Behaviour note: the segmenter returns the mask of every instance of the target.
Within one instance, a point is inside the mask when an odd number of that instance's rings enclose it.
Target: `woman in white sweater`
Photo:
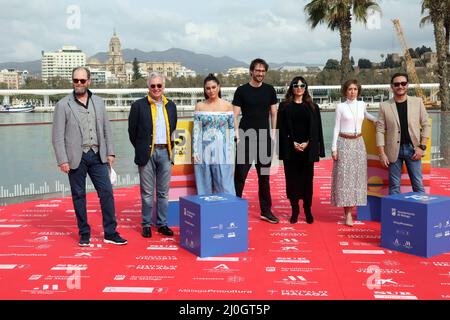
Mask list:
[[[356,206],[367,205],[367,158],[365,146],[361,131],[362,124],[365,117],[375,123],[377,119],[366,111],[366,103],[356,100],[361,93],[361,86],[357,80],[353,79],[346,81],[342,86],[342,93],[347,99],[346,101],[338,104],[336,108],[335,117],[335,124],[332,145],[333,171],[332,172],[331,205],[344,208],[344,219],[347,226],[353,226],[352,209]]]

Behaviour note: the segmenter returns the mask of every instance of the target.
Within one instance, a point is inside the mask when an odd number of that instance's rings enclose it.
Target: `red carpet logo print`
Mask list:
[[[153,238],[142,238],[140,223],[140,199],[138,187],[115,189],[118,230],[129,243],[125,246],[116,246],[103,243],[100,207],[96,194],[88,194],[89,223],[92,229],[90,247],[79,247],[76,222],[70,197],[30,202],[0,207],[0,299],[106,299],[185,300],[250,300],[358,299],[381,300],[450,299],[450,254],[444,254],[428,259],[380,248],[380,224],[376,222],[357,221],[353,227],[342,225],[342,209],[330,207],[331,161],[321,161],[315,168],[313,211],[315,222],[310,225],[306,224],[302,209],[298,224],[289,224],[290,206],[285,194],[283,169],[271,176],[273,211],[280,219],[279,225],[260,221],[256,172],[251,170],[244,194],[249,201],[249,249],[247,253],[235,254],[219,257],[199,258],[179,246],[179,229],[175,227],[174,237],[164,237],[153,230]],[[431,194],[450,195],[450,170],[433,168],[431,175]]]

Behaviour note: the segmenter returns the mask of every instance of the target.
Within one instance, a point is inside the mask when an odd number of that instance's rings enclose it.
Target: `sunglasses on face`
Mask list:
[[[150,88],[154,89],[157,88],[161,89],[163,85],[161,84],[152,84],[151,83]]]
[[[394,82],[393,85],[395,87],[399,87],[400,85],[404,87],[409,83],[407,81],[403,81],[401,82]]]
[[[302,83],[300,84],[293,84],[292,87],[295,88],[306,88],[306,84]]]
[[[80,83],[83,84],[84,84],[89,80],[85,79],[74,79],[72,80],[74,84]]]

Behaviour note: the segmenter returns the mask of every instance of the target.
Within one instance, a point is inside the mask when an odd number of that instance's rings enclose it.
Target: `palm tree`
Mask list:
[[[429,19],[433,25],[438,64],[438,68],[437,72],[440,86],[439,91],[439,97],[441,102],[441,106],[440,143],[440,154],[444,160],[442,164],[447,167],[450,166],[450,106],[448,58],[449,57],[448,34],[450,28],[449,19],[450,0],[422,0],[422,12],[428,9],[429,15]]]
[[[367,23],[368,13],[368,8],[380,12],[381,10],[376,1],[362,0],[312,0],[304,8],[306,14],[308,18],[307,20],[313,29],[319,24],[326,23],[332,31],[338,30],[340,35],[341,48],[342,52],[341,63],[341,82],[345,81],[351,72],[350,52],[351,36],[351,28],[352,16],[354,16],[357,22]]]
[[[435,43],[437,55],[438,66],[437,71],[440,87],[439,92],[439,96],[441,103],[441,111],[450,111],[450,100],[448,60],[449,51],[448,42],[448,38],[447,38],[450,27],[449,21],[450,15],[450,0],[422,0],[422,13],[429,11],[429,16],[422,19],[421,23],[422,25],[425,18],[433,24],[434,30]]]
[[[445,16],[444,20],[445,34],[447,53],[447,57],[450,58],[450,0],[443,0],[442,2],[446,3],[447,8],[445,10]],[[426,14],[428,10],[429,4],[431,0],[423,0],[422,2],[421,11],[422,15]],[[425,24],[432,23],[430,15],[426,15],[428,16],[423,17],[420,22],[420,27],[423,27]]]

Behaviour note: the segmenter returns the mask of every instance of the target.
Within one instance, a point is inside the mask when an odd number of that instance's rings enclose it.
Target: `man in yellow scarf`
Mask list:
[[[154,72],[149,75],[147,83],[149,92],[147,96],[136,101],[132,104],[128,121],[128,128],[129,138],[135,149],[135,162],[138,166],[140,181],[140,188],[142,204],[142,236],[146,238],[151,237],[152,214],[154,203],[154,192],[156,183],[157,211],[156,227],[159,233],[168,236],[172,236],[173,232],[167,225],[168,200],[174,142],[173,135],[177,122],[177,112],[175,102],[167,100],[164,95],[165,83],[163,75]]]

